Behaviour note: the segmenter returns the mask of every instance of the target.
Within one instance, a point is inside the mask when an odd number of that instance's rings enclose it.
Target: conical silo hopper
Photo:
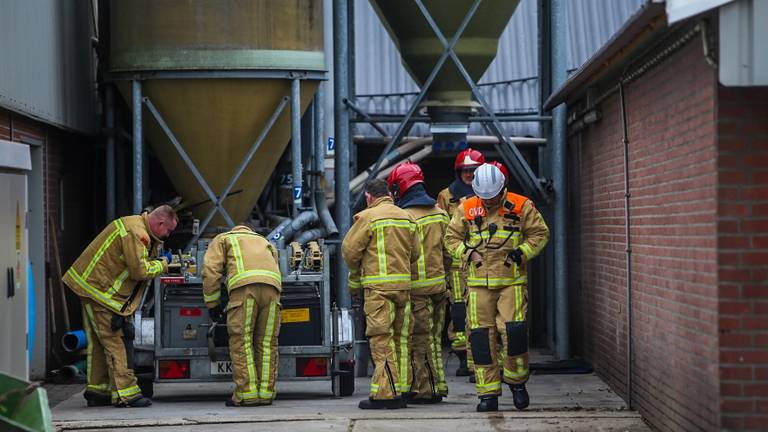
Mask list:
[[[255,74],[246,76],[243,72],[272,71],[324,71],[322,0],[259,0],[237,1],[173,0],[116,0],[109,3],[110,30],[109,73],[125,77],[135,73],[142,78],[142,92],[154,105],[215,194],[221,193],[282,99],[291,94],[291,80]],[[290,139],[290,108],[286,107],[222,205],[236,223],[246,219],[252,210]],[[157,122],[145,108],[143,114],[146,137],[176,189],[198,218],[203,219],[213,205]],[[301,113],[306,110],[318,86],[318,80],[301,80]],[[118,81],[118,86],[126,100],[131,101],[131,88],[127,81]],[[218,213],[211,222],[214,226],[225,222]],[[178,72],[177,76],[168,76],[167,72]]]
[[[413,0],[369,0],[401,53],[403,65],[417,84],[422,86],[445,49]],[[454,49],[475,83],[480,79],[497,54],[498,41],[518,5],[519,0],[483,0]],[[470,87],[463,78],[453,61],[449,58],[431,85],[422,106],[426,107],[433,124],[462,125],[478,105],[473,99]],[[474,2],[470,0],[423,0],[424,5],[446,38],[450,41]]]

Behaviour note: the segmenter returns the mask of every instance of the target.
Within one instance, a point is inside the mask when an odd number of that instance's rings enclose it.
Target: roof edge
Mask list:
[[[585,87],[599,80],[631,54],[638,50],[647,41],[656,34],[667,27],[666,11],[663,3],[648,2],[640,9],[588,60],[548,97],[544,104],[544,110],[550,110],[559,105],[570,100]]]

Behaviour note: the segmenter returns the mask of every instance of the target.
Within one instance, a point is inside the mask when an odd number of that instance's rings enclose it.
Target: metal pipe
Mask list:
[[[326,236],[326,230],[323,228],[315,228],[309,230],[300,232],[294,237],[294,241],[298,242],[299,244],[303,245],[309,242]]]
[[[567,240],[566,231],[567,211],[566,166],[565,148],[566,144],[566,107],[562,104],[553,110],[552,132],[551,137],[552,148],[551,167],[554,191],[554,260],[555,318],[556,356],[560,359],[568,359],[571,354],[569,328],[570,324],[567,277]],[[551,0],[551,20],[552,42],[551,56],[552,74],[552,88],[559,88],[567,79],[566,49],[567,45],[566,24],[566,0]]]
[[[338,225],[340,238],[345,236],[350,227],[351,222],[349,189],[350,165],[349,151],[350,147],[350,134],[349,113],[343,102],[349,95],[349,69],[353,66],[349,62],[349,31],[348,0],[334,0],[334,79],[335,151],[335,175],[336,221]],[[351,308],[351,299],[347,287],[347,276],[348,270],[342,258],[337,254],[335,279],[336,291],[335,299],[339,308]]]
[[[108,222],[113,221],[116,217],[116,200],[115,196],[116,190],[115,153],[115,130],[114,95],[114,87],[108,83],[105,87],[105,125],[107,130],[106,151],[106,217]]]
[[[300,79],[293,79],[291,83],[291,153],[292,169],[293,191],[293,200],[292,215],[296,216],[302,204],[302,171],[301,148],[301,112],[300,83]]]
[[[384,115],[369,114],[354,117],[349,120],[353,123],[395,123],[400,122],[406,117],[402,115]],[[552,116],[526,115],[517,116],[513,115],[500,115],[495,118],[500,122],[548,122],[552,120]],[[493,121],[493,118],[489,116],[470,116],[467,123],[488,122]],[[427,116],[411,116],[410,120],[415,123],[430,123],[431,119]],[[383,132],[374,126],[381,134],[386,135],[385,131]]]
[[[622,139],[624,155],[624,181],[625,227],[626,279],[627,342],[627,403],[629,409],[633,409],[632,398],[632,388],[633,352],[632,311],[632,280],[631,276],[632,268],[631,261],[632,253],[630,231],[630,200],[629,177],[629,144],[625,97],[623,84],[619,82],[619,94],[623,135]]]
[[[142,89],[140,80],[133,80],[132,85],[133,132],[132,134],[133,140],[133,214],[140,214],[143,208],[143,198],[142,194],[143,182],[143,160],[142,149],[143,145],[142,116]]]
[[[316,174],[317,183],[314,191],[316,210],[326,233],[325,235],[331,235],[338,234],[338,229],[328,208],[325,191],[325,164],[326,148],[325,143],[326,139],[325,128],[325,106],[326,94],[325,83],[321,82],[315,95],[314,112],[315,142],[315,149],[314,170]]]
[[[415,150],[432,141],[431,136],[426,138],[422,138],[406,143],[385,155],[379,168],[382,169],[387,167],[394,162],[402,159],[407,154],[414,150]],[[350,183],[350,190],[357,189],[359,186],[367,181],[375,166],[372,165],[353,179]]]
[[[315,223],[320,219],[316,212],[312,211],[304,211],[291,221],[281,232],[281,237],[278,242],[282,241],[284,244],[288,244],[292,239],[294,235],[307,225]]]

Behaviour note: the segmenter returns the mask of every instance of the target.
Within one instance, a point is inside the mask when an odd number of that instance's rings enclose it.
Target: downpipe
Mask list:
[[[624,84],[621,80],[618,85],[622,126],[622,137],[624,161],[624,190],[625,224],[625,253],[626,261],[625,265],[626,277],[626,300],[627,322],[627,369],[628,373],[627,382],[627,397],[628,409],[633,409],[632,394],[633,349],[632,314],[632,280],[631,276],[632,266],[631,259],[632,253],[630,233],[631,232],[630,217],[629,162],[629,143]]]

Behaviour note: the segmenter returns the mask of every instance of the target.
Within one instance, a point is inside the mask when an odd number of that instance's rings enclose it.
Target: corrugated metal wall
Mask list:
[[[91,53],[92,18],[89,1],[33,0],[5,0],[0,6],[0,106],[54,125],[85,132],[93,132],[97,130],[93,57]]]
[[[355,0],[355,63],[357,102],[363,110],[373,113],[405,113],[418,88],[402,66],[399,53],[367,0]],[[500,38],[499,54],[480,81],[482,92],[495,111],[506,113],[523,113],[537,110],[538,104],[538,31],[537,0],[522,0],[507,28]],[[567,48],[569,69],[576,69],[604,44],[616,30],[644,4],[647,0],[568,0],[569,44]],[[540,136],[537,123],[510,123],[505,125],[508,134]],[[355,134],[377,136],[377,132],[366,125],[357,125]],[[426,135],[428,131],[427,125],[415,125],[410,135]],[[472,134],[485,134],[478,125],[472,125]],[[391,133],[396,125],[384,125]]]

